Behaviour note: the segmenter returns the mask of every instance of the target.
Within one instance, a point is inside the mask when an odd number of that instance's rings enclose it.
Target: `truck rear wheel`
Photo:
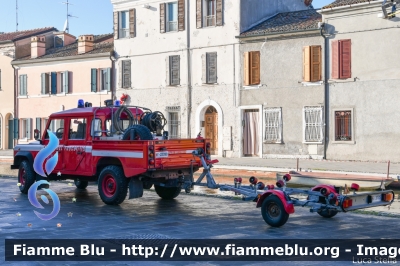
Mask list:
[[[86,189],[86,188],[88,185],[88,181],[78,180],[80,179],[75,179],[74,182],[75,186],[79,189]]]
[[[339,211],[329,209],[326,209],[316,212],[321,216],[325,218],[331,218],[335,216],[338,212]]]
[[[274,227],[279,227],[285,224],[289,218],[289,214],[285,211],[282,201],[276,196],[275,195],[271,195],[266,198],[263,203],[261,209],[262,216],[266,223]]]
[[[19,167],[18,176],[18,183],[20,184],[19,188],[21,192],[21,193],[26,194],[28,193],[29,189],[36,180],[36,174],[33,169],[32,165],[30,165],[28,161],[24,160],[25,161],[22,161]]]
[[[99,176],[98,184],[99,194],[103,202],[109,205],[118,205],[124,201],[126,197],[127,193],[128,183],[128,179],[124,175],[122,168],[118,166],[112,165],[110,166],[106,166],[101,172]]]
[[[180,193],[181,189],[181,187],[164,187],[156,185],[155,186],[155,190],[158,195],[163,199],[165,199],[167,200],[176,198]]]

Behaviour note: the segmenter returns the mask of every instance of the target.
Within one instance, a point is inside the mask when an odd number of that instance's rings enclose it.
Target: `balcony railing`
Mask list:
[[[168,21],[167,23],[168,29],[167,27],[167,31],[177,31],[178,29],[178,25],[177,21]]]
[[[119,29],[119,38],[128,38],[129,36],[129,28],[121,28],[123,29]]]
[[[215,16],[216,15],[212,15],[208,16],[205,16],[204,19],[206,28],[207,27],[211,26],[215,26],[216,25]]]

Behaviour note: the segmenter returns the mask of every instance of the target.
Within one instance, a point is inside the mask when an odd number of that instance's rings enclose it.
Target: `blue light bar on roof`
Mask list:
[[[84,108],[85,106],[84,100],[83,99],[79,99],[78,102],[78,108]]]
[[[121,106],[121,102],[118,100],[116,100],[114,104],[114,106]]]

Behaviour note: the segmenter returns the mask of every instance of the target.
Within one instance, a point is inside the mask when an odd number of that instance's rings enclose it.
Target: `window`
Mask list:
[[[49,94],[49,90],[50,86],[49,87],[50,81],[50,77],[49,73],[42,73],[41,76],[41,93],[42,95],[47,94]]]
[[[37,116],[36,121],[36,125],[35,129],[39,130],[40,134],[42,133],[42,118],[38,118]]]
[[[62,36],[54,36],[54,47],[56,48],[63,47],[64,43],[64,37]]]
[[[119,38],[125,38],[129,37],[129,12],[127,11],[122,11],[121,13],[120,11],[119,32]]]
[[[222,0],[196,0],[196,27],[199,28],[213,26],[222,26],[223,24]]]
[[[305,46],[307,47],[303,47],[303,81],[307,82],[311,82],[320,81],[321,79],[321,46]]]
[[[334,111],[335,118],[335,141],[353,141],[352,120],[352,111],[350,110],[342,110],[338,111]]]
[[[303,126],[304,142],[309,143],[321,143],[323,139],[323,107],[321,106],[306,106],[303,110]]]
[[[205,62],[203,57],[203,82],[209,84],[217,83],[217,53],[215,52],[211,53],[206,53],[205,58]]]
[[[332,70],[331,77],[334,79],[342,79],[351,78],[351,40],[349,39],[345,39],[347,40],[342,40],[332,41]]]
[[[79,119],[71,119],[70,122],[70,126],[68,134],[69,134],[69,139],[75,140],[79,140],[86,139],[86,128],[87,122],[86,124],[86,119],[82,118],[77,118]]]
[[[264,142],[273,143],[281,143],[282,139],[282,115],[281,108],[265,108],[264,111],[265,130],[264,133]]]
[[[91,91],[93,92],[97,92],[98,90],[98,82],[100,91],[110,91],[111,87],[111,68],[107,68],[105,69],[91,69]]]
[[[176,139],[180,138],[180,122],[179,113],[177,112],[169,112],[169,117],[168,121],[169,129],[169,139]]]
[[[31,138],[31,131],[32,119],[30,118],[24,118],[20,120],[20,138],[22,139],[26,138],[28,140],[32,139]]]
[[[26,74],[24,75],[20,75],[19,78],[19,95],[22,96],[26,96],[27,94],[27,76]]]
[[[169,56],[168,59],[168,64],[167,69],[169,73],[167,75],[169,82],[167,82],[167,84],[172,86],[181,84],[180,83],[180,56],[178,55],[174,55],[176,56]]]
[[[167,32],[172,31],[177,31],[178,27],[178,6],[177,2],[173,2],[175,3],[168,3],[167,6],[167,19],[166,30]]]
[[[48,74],[46,73],[42,74],[42,94],[46,94],[46,88],[49,89],[49,83],[50,85],[50,91],[52,95],[63,93],[69,93],[69,83],[70,85],[69,77],[69,73],[68,71],[65,71],[61,72],[52,72]]]
[[[121,62],[120,60],[120,64],[119,68],[121,72],[120,75],[120,87],[123,88],[130,88],[131,86],[131,60],[122,60]]]
[[[185,30],[185,0],[179,0],[176,2],[164,3],[160,3],[160,32],[162,33],[174,31],[181,31]]]
[[[2,125],[2,118],[0,115],[0,148],[2,148],[2,134],[3,130]]]
[[[260,52],[258,51],[252,51],[248,52],[245,52],[244,57],[244,85],[255,85],[260,84]]]
[[[52,119],[49,125],[48,131],[49,130],[54,133],[57,137],[57,138],[61,139],[63,138],[64,128],[64,120],[62,119]],[[48,139],[49,137],[47,131],[46,132],[45,138]]]

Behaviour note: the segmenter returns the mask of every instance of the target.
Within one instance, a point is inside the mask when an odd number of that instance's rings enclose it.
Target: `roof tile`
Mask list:
[[[14,41],[25,38],[37,35],[51,31],[57,31],[57,29],[53,27],[44,27],[46,28],[41,28],[28,30],[22,31],[12,32],[0,34],[0,41]]]
[[[379,0],[336,0],[330,4],[323,7],[321,8],[324,9],[325,9],[337,7],[351,5],[358,4],[366,2],[375,2]]]

